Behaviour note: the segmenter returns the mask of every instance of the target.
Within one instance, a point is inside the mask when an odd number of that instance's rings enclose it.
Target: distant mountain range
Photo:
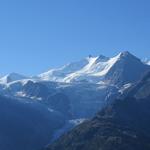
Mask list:
[[[142,72],[146,70],[148,67],[144,65],[143,64],[140,60],[131,54],[127,51],[120,53],[116,56],[111,58],[106,57],[102,55],[95,57],[90,56],[80,61],[72,63],[70,63],[58,69],[54,69],[50,70],[47,72],[40,75],[39,74],[40,79],[44,80],[48,80],[62,82],[68,82],[66,83],[75,82],[83,82],[98,83],[105,82],[109,83],[118,84],[118,80],[120,80],[120,82],[126,82],[124,83],[136,81],[139,77],[139,70]],[[134,77],[129,75],[129,72],[134,73]],[[138,66],[135,69],[134,66]],[[133,70],[134,67],[134,72]]]
[[[100,84],[104,82],[118,84],[117,80],[121,80],[121,82],[123,77],[124,82],[131,82],[136,81],[139,76],[139,72],[144,71],[149,67],[145,64],[149,64],[148,60],[144,63],[139,59],[127,51],[125,51],[111,58],[101,55],[94,57],[90,55],[82,60],[75,62],[66,64],[60,68],[54,69],[49,70],[49,71],[33,77],[29,77],[15,73],[12,73],[5,76],[0,79],[0,83],[2,84],[25,79],[27,80],[42,81],[50,81],[67,83],[80,82],[98,83]],[[135,76],[134,79],[131,75],[129,78],[129,72],[133,73],[132,72],[135,65],[137,66],[137,71],[135,67],[133,72]]]
[[[67,64],[60,68],[48,70],[49,71],[33,77],[29,77],[15,73],[12,73],[0,78],[0,100],[7,101],[9,107],[9,101],[14,105],[7,108],[8,114],[7,116],[8,120],[3,119],[3,124],[11,124],[9,120],[13,120],[14,123],[10,129],[8,134],[11,138],[11,133],[16,133],[11,145],[14,145],[20,140],[18,147],[11,146],[11,149],[8,143],[9,143],[10,138],[0,138],[0,142],[3,143],[3,148],[0,143],[1,150],[34,150],[35,148],[39,149],[56,140],[62,135],[77,125],[90,118],[94,117],[97,112],[116,101],[116,97],[123,97],[146,73],[150,71],[150,67],[149,65],[127,51],[119,54],[111,58],[101,55],[96,57],[90,56],[79,61]],[[36,132],[34,126],[34,121],[37,124],[41,132]],[[41,140],[41,143],[35,144],[34,137],[41,137],[37,141]],[[31,136],[30,144],[27,138],[21,137],[20,134],[28,136]],[[8,128],[4,128],[0,125],[0,131],[7,132]],[[20,147],[24,143],[28,143],[24,148]],[[13,113],[20,114],[17,118]],[[44,119],[44,121],[42,120],[44,116],[49,116]],[[18,133],[18,121],[20,129]],[[29,116],[30,112],[35,115]],[[31,127],[29,131],[26,126]],[[52,125],[48,125],[50,121]],[[41,122],[38,125],[37,122]],[[33,136],[30,135],[31,132]],[[14,110],[10,108],[14,108]]]
[[[34,77],[29,77],[15,73],[12,73],[1,78],[0,81],[0,93],[4,96],[13,97],[11,98],[20,99],[26,102],[26,99],[31,100],[31,102],[35,101],[57,111],[62,113],[72,119],[87,118],[91,117],[100,109],[105,105],[111,101],[117,96],[121,94],[125,90],[129,88],[136,82],[141,79],[144,74],[145,73],[150,70],[150,66],[144,63],[139,59],[133,55],[126,51],[118,54],[117,56],[110,58],[102,55],[95,57],[90,56],[80,61],[70,63],[60,68],[56,69],[52,69],[45,73],[43,73]]]

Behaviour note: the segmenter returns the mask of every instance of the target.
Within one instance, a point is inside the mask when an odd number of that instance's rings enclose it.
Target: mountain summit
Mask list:
[[[123,84],[128,82],[135,81],[139,78],[141,78],[143,72],[145,72],[149,67],[149,66],[145,64],[139,59],[127,51],[125,51],[111,58],[101,55],[94,57],[91,55],[83,60],[71,63],[68,64],[60,68],[56,69],[52,69],[45,73],[40,74],[38,77],[42,80],[47,80],[61,82],[68,82],[66,83],[75,82],[85,82],[98,83],[102,81],[104,82],[115,84],[119,80],[123,82],[119,84]],[[132,76],[129,75],[132,73]]]
[[[16,73],[12,73],[0,78],[0,84],[6,84],[15,81],[25,79],[35,80],[42,81],[51,81],[65,83],[80,83],[84,82],[98,84],[104,83],[107,84],[114,84],[120,86],[124,85],[122,84],[132,83],[138,80],[142,77],[142,74],[150,69],[149,62],[145,63],[143,62],[138,58],[127,51],[124,51],[113,57],[107,57],[103,55],[95,56],[90,55],[87,57],[81,60],[74,62],[69,63],[59,68],[55,69],[51,69],[48,71],[34,77],[30,78]]]
[[[11,73],[1,78],[0,79],[0,83],[4,83],[3,84],[15,81],[25,79],[27,79],[27,77],[23,75],[16,73]]]

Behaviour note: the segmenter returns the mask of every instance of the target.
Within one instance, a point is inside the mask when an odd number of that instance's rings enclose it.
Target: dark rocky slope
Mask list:
[[[56,112],[50,112],[48,109],[41,105],[35,102],[33,103],[29,103],[17,100],[4,97],[0,96],[0,150],[36,150],[41,148],[48,143],[49,143],[51,137],[54,131],[62,126],[64,122],[63,116]]]
[[[143,78],[134,88],[129,91],[124,99],[118,99],[112,104],[108,106],[101,111],[91,120],[87,121],[73,129],[73,130],[63,136],[58,140],[48,147],[47,150],[60,150],[58,149],[65,150],[149,150],[150,148],[150,73]]]

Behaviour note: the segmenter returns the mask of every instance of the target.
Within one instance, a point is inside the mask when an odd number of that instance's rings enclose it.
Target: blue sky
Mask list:
[[[51,68],[60,66],[68,62],[78,60],[90,54],[95,55],[102,54],[108,56],[112,56],[121,51],[127,50],[141,58],[150,57],[150,1],[148,0],[12,0],[1,0],[0,5],[0,74],[4,74],[12,72],[18,72],[23,74],[32,75],[38,74]]]

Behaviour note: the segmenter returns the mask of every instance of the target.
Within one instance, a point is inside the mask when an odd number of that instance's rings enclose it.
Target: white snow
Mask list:
[[[7,75],[0,79],[0,84],[7,84],[8,86],[12,84],[10,83],[20,82],[24,85],[25,84],[30,80],[34,81],[32,82],[43,81],[54,81],[64,83],[83,82],[88,82],[93,83],[100,84],[103,82],[104,82],[105,77],[116,63],[118,61],[122,58],[120,57],[127,55],[127,52],[122,52],[124,53],[120,53],[116,56],[111,58],[106,57],[101,55],[96,57],[91,56],[87,57],[82,60],[76,62],[68,63],[68,64],[56,69],[50,69],[50,70],[46,72],[41,74],[34,77],[25,77],[25,76],[14,73]],[[150,64],[150,61],[147,63]]]
[[[127,89],[131,87],[132,85],[133,84],[129,83],[124,85],[123,86],[119,91],[121,94]]]
[[[26,97],[26,94],[24,92],[20,91],[18,92],[16,92],[16,96],[22,97]]]
[[[112,67],[120,58],[121,52],[120,54],[116,56],[105,61],[100,59],[98,58],[100,57],[93,57],[88,59],[89,63],[84,67],[80,70],[68,75],[69,76],[65,77],[63,81],[66,82],[70,82],[74,80],[85,80],[92,81],[92,82],[96,80],[96,82],[98,77],[99,81],[100,82],[103,77],[107,74]]]
[[[38,78],[40,78],[42,80],[58,81],[60,81],[61,82],[66,76],[67,75],[81,69],[83,67],[88,63],[87,59],[83,59],[83,60],[71,63],[69,63],[66,65],[64,65],[64,66],[57,69],[51,69],[47,72],[43,73],[39,75],[38,74]]]
[[[75,126],[76,126],[82,123],[88,119],[82,118],[78,118],[80,119],[75,119],[69,120],[69,123],[74,125]]]
[[[0,84],[5,84],[15,81],[24,79],[28,79],[27,78],[26,76],[15,73],[10,73],[12,74],[7,74],[7,75],[1,78],[0,79]]]
[[[16,92],[15,96],[22,98],[20,97],[24,98],[23,97],[29,98],[33,100],[40,101],[42,101],[42,97],[32,96],[25,95],[27,94],[22,91],[18,91],[20,92]]]
[[[60,68],[56,69],[52,69],[47,72],[44,73],[39,75],[38,77],[42,80],[55,81],[60,82],[64,82],[69,83],[75,81],[85,81],[95,83],[102,81],[103,77],[107,74],[114,64],[119,60],[122,53],[118,53],[120,54],[116,56],[111,58],[110,58],[100,55],[101,56],[94,57],[90,56],[80,61],[70,63]]]
[[[50,108],[48,108],[48,111],[53,112],[54,112],[54,110]]]

